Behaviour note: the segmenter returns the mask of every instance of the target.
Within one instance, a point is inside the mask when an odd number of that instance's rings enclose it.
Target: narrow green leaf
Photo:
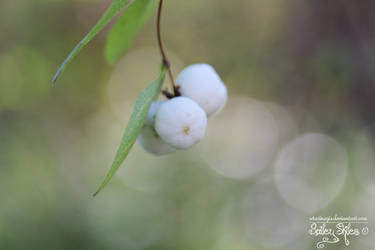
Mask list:
[[[158,1],[154,0],[136,0],[126,11],[112,28],[108,36],[105,50],[105,54],[108,62],[112,64],[116,62],[121,56],[131,45],[133,41],[141,29],[150,18],[155,8]]]
[[[157,97],[161,91],[161,87],[165,77],[167,67],[163,66],[159,78],[150,85],[145,91],[141,93],[137,100],[132,114],[127,125],[120,145],[110,169],[103,182],[99,188],[94,195],[95,196],[105,187],[114,175],[125,159],[135,142],[137,137],[140,132],[148,113],[151,104]]]
[[[89,32],[76,46],[71,52],[62,64],[56,73],[52,81],[53,84],[57,79],[60,74],[64,71],[66,67],[82,48],[89,43],[88,42],[90,41],[95,37],[97,33],[101,31],[124,7],[129,6],[128,4],[133,4],[131,3],[135,0],[113,0],[111,4],[101,18],[96,24]]]

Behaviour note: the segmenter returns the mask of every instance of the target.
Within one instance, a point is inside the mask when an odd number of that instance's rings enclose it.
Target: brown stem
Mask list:
[[[160,27],[162,6],[163,4],[163,0],[160,0],[159,3],[157,18],[157,35],[158,43],[160,51],[162,58],[162,62],[167,68],[168,74],[171,81],[173,92],[175,96],[178,95],[178,90],[175,85],[174,80],[171,69],[169,60],[168,59],[163,46],[161,36],[161,31]]]

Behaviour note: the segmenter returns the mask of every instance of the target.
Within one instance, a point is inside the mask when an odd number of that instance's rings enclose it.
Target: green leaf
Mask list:
[[[120,145],[110,169],[103,182],[99,188],[94,194],[95,197],[109,182],[123,162],[134,144],[138,135],[140,132],[148,113],[151,104],[158,96],[161,91],[161,87],[165,77],[167,67],[163,66],[159,78],[150,85],[145,91],[141,93],[137,100],[132,114],[127,125]]]
[[[116,62],[122,55],[131,45],[134,40],[141,29],[146,23],[152,15],[158,1],[154,0],[136,0],[126,11],[112,28],[108,36],[105,50],[105,54],[108,62],[112,64]]]
[[[62,64],[56,73],[52,81],[53,84],[57,79],[60,74],[64,71],[66,67],[71,61],[81,50],[90,41],[119,13],[125,6],[129,6],[135,0],[113,0],[111,4],[101,18],[97,23],[89,32],[76,46],[71,52]]]

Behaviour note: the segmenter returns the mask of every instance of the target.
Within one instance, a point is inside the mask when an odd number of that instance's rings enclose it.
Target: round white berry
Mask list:
[[[176,149],[170,146],[163,141],[156,132],[152,126],[147,126],[147,125],[142,128],[142,129],[140,133],[137,138],[137,140],[141,147],[147,152],[156,155],[161,155],[170,153],[176,150]]]
[[[155,130],[164,141],[175,148],[182,149],[187,149],[200,141],[204,136],[207,123],[207,119],[206,114],[202,108],[194,101],[186,97],[176,97],[163,103],[162,103],[157,113],[155,121]]]
[[[225,85],[220,78],[213,67],[207,64],[195,64],[187,67],[180,73],[176,81],[176,85],[180,87],[179,90],[182,96],[188,97],[195,101],[204,109],[208,117],[220,111],[224,106],[226,102],[227,98],[227,89]]]
[[[162,102],[163,101],[154,101],[156,102],[152,102],[152,103],[149,110],[147,117],[145,121],[145,125],[148,126],[154,126],[155,117],[158,110]]]

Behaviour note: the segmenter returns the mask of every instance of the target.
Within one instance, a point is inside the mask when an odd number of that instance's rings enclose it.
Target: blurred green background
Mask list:
[[[160,59],[156,41],[155,15],[117,66],[108,66],[103,57],[107,28],[80,53],[53,87],[50,82],[59,65],[75,45],[96,22],[111,1],[93,0],[0,0],[0,249],[136,249],[229,250],[280,249],[315,249],[319,238],[308,234],[310,216],[366,216],[369,220],[370,235],[350,237],[350,246],[345,246],[342,237],[339,243],[326,245],[324,249],[345,249],[368,250],[375,249],[375,160],[375,46],[375,2],[371,0],[354,1],[350,0],[258,0],[236,1],[213,0],[165,1],[162,31],[175,76],[186,66],[193,63],[205,62],[214,66],[228,87],[229,99],[226,107],[219,115],[210,119],[206,139],[192,149],[161,157],[150,156],[136,145],[110,185],[96,198],[91,197],[108,170],[137,96],[157,76]]]

